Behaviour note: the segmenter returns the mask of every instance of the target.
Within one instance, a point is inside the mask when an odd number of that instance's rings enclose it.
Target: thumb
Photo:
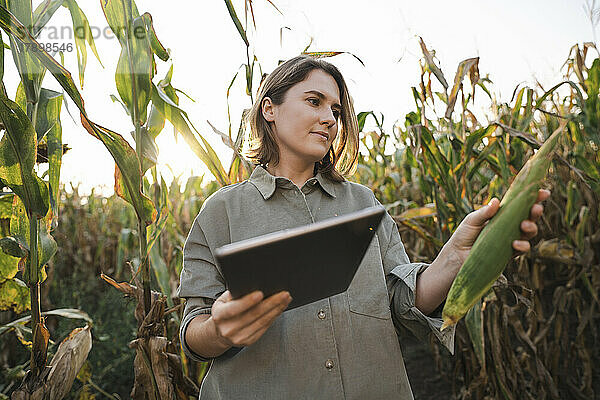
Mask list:
[[[232,298],[231,294],[229,290],[227,290],[221,294],[215,301],[216,302],[220,302],[225,303],[232,300]]]
[[[473,226],[479,227],[483,227],[487,221],[493,217],[497,212],[499,208],[500,203],[498,199],[494,197],[487,205],[469,214],[466,219],[466,222]]]

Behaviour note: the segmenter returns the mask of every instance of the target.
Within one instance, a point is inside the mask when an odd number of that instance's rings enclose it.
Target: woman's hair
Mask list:
[[[275,105],[283,104],[287,90],[294,85],[305,80],[311,71],[319,69],[329,74],[336,82],[340,93],[341,111],[338,133],[328,152],[323,159],[315,163],[315,173],[320,172],[329,179],[336,182],[344,181],[344,175],[351,175],[355,171],[358,158],[359,134],[358,124],[350,95],[343,77],[339,70],[331,63],[309,56],[297,56],[283,63],[273,70],[262,82],[255,101],[246,118],[250,125],[250,131],[247,150],[245,154],[253,164],[265,165],[269,163],[273,165],[279,163],[279,150],[273,130],[262,114],[262,102],[265,97],[269,97]]]

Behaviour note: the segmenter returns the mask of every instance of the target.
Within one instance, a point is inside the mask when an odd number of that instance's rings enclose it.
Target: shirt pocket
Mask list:
[[[380,249],[376,235],[368,248],[352,282],[349,287],[347,292],[349,307],[350,311],[359,314],[382,319],[391,319],[389,299],[383,268]]]

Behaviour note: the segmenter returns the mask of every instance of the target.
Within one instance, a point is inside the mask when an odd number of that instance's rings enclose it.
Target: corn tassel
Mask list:
[[[500,275],[513,255],[512,242],[521,236],[520,225],[522,221],[528,218],[532,206],[535,202],[542,182],[551,164],[553,152],[565,124],[563,123],[544,143],[535,155],[531,157],[520,171],[501,201],[499,210],[480,233],[463,265],[457,275],[450,289],[442,314],[443,321],[442,330],[457,323],[467,312],[491,287],[494,282]]]

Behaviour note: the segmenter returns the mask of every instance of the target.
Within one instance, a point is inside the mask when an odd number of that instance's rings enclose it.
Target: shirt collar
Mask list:
[[[288,178],[282,177],[276,177],[272,175],[262,166],[257,165],[248,180],[250,182],[259,190],[265,200],[269,199],[275,191],[278,182],[291,182]],[[314,181],[318,182],[321,189],[331,197],[336,198],[333,182],[324,177],[319,171],[316,176],[308,180],[307,182]]]

